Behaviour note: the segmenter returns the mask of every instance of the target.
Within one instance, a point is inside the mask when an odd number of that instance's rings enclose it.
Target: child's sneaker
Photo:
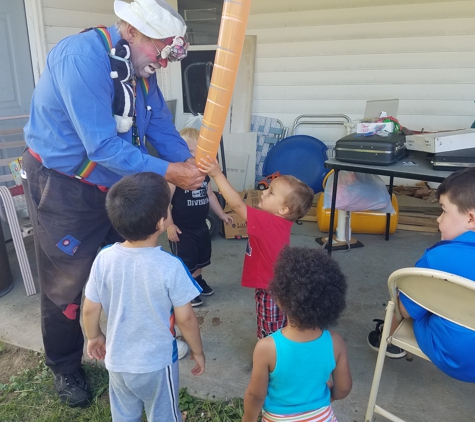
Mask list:
[[[202,305],[203,304],[203,300],[199,297],[201,296],[199,296],[195,297],[192,301],[191,299],[191,303],[192,307],[197,307]]]
[[[200,275],[194,278],[197,283],[199,284],[202,289],[201,295],[208,296],[212,295],[214,292],[214,291],[206,282],[202,277],[201,273]]]
[[[367,340],[370,347],[375,351],[379,351],[381,340],[381,336],[384,324],[384,321],[379,319],[372,320],[377,323],[375,329],[368,334]],[[390,358],[397,359],[402,358],[406,355],[406,351],[394,345],[388,344],[385,355]]]
[[[185,341],[178,339],[176,339],[178,352],[178,359],[181,359],[185,357],[189,349],[189,347]]]

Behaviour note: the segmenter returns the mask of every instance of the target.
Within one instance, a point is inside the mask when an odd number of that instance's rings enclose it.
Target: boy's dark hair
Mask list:
[[[436,192],[437,199],[440,199],[440,195],[446,195],[451,203],[457,206],[459,212],[466,213],[471,210],[475,210],[475,168],[468,168],[455,172],[450,175],[441,183]]]
[[[346,306],[345,298],[347,287],[346,279],[337,262],[324,251],[305,247],[293,247],[285,246],[281,252],[274,268],[274,277],[269,286],[269,290],[279,306],[287,315],[291,324],[301,330],[318,328],[325,329],[331,324],[335,323]]]
[[[284,175],[279,177],[280,180],[286,181],[291,188],[291,192],[286,196],[284,205],[289,208],[289,213],[284,216],[285,219],[292,221],[298,220],[307,214],[312,205],[314,197],[313,189],[303,182],[295,177],[290,175]]]
[[[144,240],[157,231],[157,223],[163,218],[167,218],[171,195],[169,186],[163,177],[153,172],[143,172],[124,177],[114,185],[109,191],[106,198],[106,206],[107,212],[113,226],[117,231],[121,235],[128,241],[135,241]]]

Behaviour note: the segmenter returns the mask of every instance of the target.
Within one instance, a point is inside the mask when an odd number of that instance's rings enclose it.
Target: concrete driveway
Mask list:
[[[256,340],[256,332],[253,290],[240,287],[240,278],[246,240],[228,240],[218,237],[213,242],[212,265],[204,270],[204,277],[215,290],[214,296],[204,298],[204,305],[195,309],[200,322],[207,361],[206,373],[199,377],[193,377],[190,372],[192,364],[187,357],[180,361],[181,385],[186,386],[191,394],[211,398],[242,397],[250,377],[252,353]],[[332,404],[339,422],[363,422],[377,354],[369,348],[366,341],[367,333],[374,328],[373,318],[382,318],[388,297],[386,283],[391,272],[402,267],[412,266],[425,249],[440,239],[439,235],[405,231],[397,231],[387,242],[382,235],[354,235],[366,246],[348,251],[335,251],[332,256],[339,262],[348,279],[347,309],[335,329],[343,335],[347,344],[353,380],[353,390],[346,399]],[[459,382],[445,375],[428,362],[415,358],[413,362],[387,359],[380,389],[380,404],[408,421],[429,422],[444,420],[467,422],[475,420],[475,385]],[[9,242],[9,256],[15,282],[13,290],[0,299],[0,339],[30,349],[41,350],[42,343],[40,332],[38,295],[26,297],[15,255]],[[313,239],[322,236],[316,223],[306,221],[301,225],[293,224],[292,245],[320,247]],[[26,240],[33,271],[35,267],[32,238]],[[166,238],[162,235],[160,243],[168,250]]]

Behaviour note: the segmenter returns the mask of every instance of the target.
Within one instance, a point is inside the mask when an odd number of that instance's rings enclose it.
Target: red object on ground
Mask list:
[[[24,194],[24,192],[23,185],[18,185],[14,186],[9,188],[12,197]]]
[[[273,180],[281,175],[279,171],[277,171],[269,175],[264,179],[260,181],[257,185],[257,187],[259,190],[263,190],[268,189],[270,184],[272,181]]]

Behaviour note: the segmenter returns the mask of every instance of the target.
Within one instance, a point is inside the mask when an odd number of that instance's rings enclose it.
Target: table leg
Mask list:
[[[390,224],[391,214],[389,213],[387,213],[386,227],[385,240],[389,240],[389,236]],[[390,177],[389,191],[390,203],[392,203],[392,195],[394,178],[395,177],[391,176]]]
[[[333,186],[332,195],[331,209],[330,216],[330,221],[328,238],[327,243],[327,247],[328,255],[331,255],[332,249],[333,232],[335,216],[336,194],[337,194],[338,178],[339,172],[340,170],[335,169],[334,172]]]

